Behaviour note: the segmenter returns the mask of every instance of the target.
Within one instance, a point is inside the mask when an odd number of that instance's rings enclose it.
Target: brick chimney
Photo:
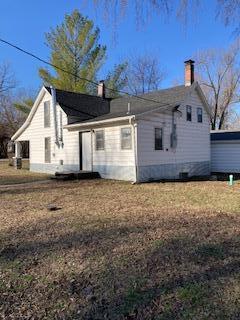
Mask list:
[[[188,60],[184,62],[185,64],[185,86],[191,86],[194,81],[194,65],[195,61],[194,61],[190,59],[191,60]]]
[[[99,81],[98,86],[98,97],[105,98],[105,87],[104,80],[100,80],[102,81]]]

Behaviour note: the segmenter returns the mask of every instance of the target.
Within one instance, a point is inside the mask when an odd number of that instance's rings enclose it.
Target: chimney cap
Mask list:
[[[196,62],[194,60],[190,59],[183,62],[186,64],[194,64]]]

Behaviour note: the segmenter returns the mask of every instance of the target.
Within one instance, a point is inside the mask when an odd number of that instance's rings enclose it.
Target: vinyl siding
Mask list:
[[[222,172],[231,173],[229,172],[236,173],[240,173],[240,141],[227,141],[229,142],[221,141],[212,141],[211,146],[211,171],[214,172]]]
[[[93,134],[93,165],[104,165],[125,166],[135,166],[134,156],[134,152],[133,133],[132,131],[132,148],[129,150],[121,150],[121,128],[130,127],[129,125],[124,126],[117,126],[97,128],[100,130],[103,129],[105,137],[105,146],[104,150],[96,150],[95,134]]]
[[[79,170],[79,131],[68,131],[67,129],[63,129],[63,146],[59,147],[55,145],[55,136],[53,116],[53,111],[51,106],[50,111],[50,128],[44,128],[44,101],[51,100],[51,96],[47,91],[41,100],[29,126],[27,128],[16,140],[21,141],[27,140],[30,144],[30,167],[32,164],[32,168],[38,168],[37,170],[53,172],[61,170]],[[104,150],[96,150],[95,145],[95,138],[94,131],[92,134],[93,148],[93,154],[91,160],[91,164],[97,168],[102,168],[102,166],[106,172],[106,167],[111,168],[111,172],[116,171],[118,167],[133,167],[135,163],[134,158],[134,152],[133,141],[131,150],[121,150],[121,128],[130,126],[122,126],[115,126],[98,128],[104,130],[105,136],[105,146]],[[46,137],[51,137],[51,164],[45,164],[45,153],[44,142]],[[60,129],[59,125],[60,121],[60,112],[62,112],[62,122],[63,126],[67,124],[67,117],[58,104],[57,106],[57,112],[58,132],[60,135]],[[63,166],[59,164],[61,159],[63,162]],[[113,178],[117,176],[113,174]]]
[[[56,171],[64,168],[60,165],[60,160],[63,160],[63,164],[70,166],[69,169],[74,168],[79,165],[79,153],[78,136],[78,132],[70,132],[63,128],[63,147],[57,147],[55,143],[55,136],[53,116],[53,110],[50,104],[50,128],[44,128],[44,101],[51,100],[51,96],[47,91],[41,100],[29,126],[27,128],[17,139],[17,141],[22,141],[26,140],[29,141],[30,147],[30,165],[35,164],[39,165],[41,164],[45,164],[45,156],[44,141],[46,137],[51,137],[51,165],[46,164],[50,171]],[[62,119],[63,127],[67,122],[67,117],[58,104],[57,106],[57,110],[58,132],[60,132],[60,126],[59,128],[60,118],[60,112],[62,112]]]
[[[151,116],[147,115],[138,122],[137,138],[138,162],[139,166],[147,166],[163,164],[173,164],[206,161],[210,161],[210,131],[209,118],[197,93],[193,92],[192,94],[179,109],[183,114],[175,113],[175,116],[177,128],[177,146],[175,150],[171,148],[171,142],[170,138],[172,129],[172,118],[171,114],[152,113]],[[154,145],[154,128],[156,127],[163,128],[163,150],[155,150]],[[186,105],[192,105],[192,121],[186,121]],[[203,108],[203,123],[197,123],[197,108],[199,107]]]

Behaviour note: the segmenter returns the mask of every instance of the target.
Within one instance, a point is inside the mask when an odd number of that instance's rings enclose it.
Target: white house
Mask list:
[[[82,170],[98,172],[104,178],[127,180],[134,182],[173,178],[175,179],[188,176],[209,175],[210,171],[210,140],[209,107],[200,86],[194,80],[194,62],[190,60],[185,62],[185,85],[178,86],[145,94],[140,98],[127,96],[114,99],[105,98],[105,90],[103,81],[99,83],[98,96],[94,96],[69,92],[47,87],[42,88],[26,121],[12,138],[16,145],[16,158],[20,158],[20,141],[29,141],[30,147],[30,170],[40,172],[77,171]]]
[[[219,130],[217,131],[212,131],[211,134],[211,171],[217,173],[240,173],[240,131]]]

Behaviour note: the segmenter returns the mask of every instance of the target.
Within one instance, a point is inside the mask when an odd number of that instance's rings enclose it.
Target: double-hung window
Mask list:
[[[155,150],[163,150],[163,129],[161,128],[155,128]]]
[[[95,136],[96,150],[104,150],[105,145],[104,136],[104,130],[99,130],[95,131]]]
[[[192,107],[188,105],[186,107],[186,120],[188,121],[192,121]]]
[[[131,127],[124,127],[126,128],[121,128],[121,149],[132,149],[132,140]]]
[[[45,137],[44,144],[45,142],[45,163],[51,163],[51,138],[49,137]]]
[[[200,108],[197,108],[197,121],[200,123],[204,122],[203,121],[203,115],[202,108],[198,107]]]
[[[49,128],[50,126],[50,101],[45,101],[44,104],[44,128]]]

